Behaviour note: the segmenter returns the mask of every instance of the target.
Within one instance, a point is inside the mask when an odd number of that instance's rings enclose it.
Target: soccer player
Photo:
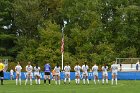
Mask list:
[[[67,78],[69,81],[69,85],[70,83],[70,72],[71,68],[68,64],[67,62],[65,68],[64,66],[65,76],[64,83],[65,85]]]
[[[19,63],[19,61],[16,67],[15,66],[16,76],[16,85],[18,85],[18,80],[21,86],[21,72],[22,68]]]
[[[25,86],[27,84],[28,80],[29,78],[30,80],[30,85],[32,85],[32,80],[33,72],[32,74],[33,68],[31,65],[31,62],[28,62],[28,65],[26,67],[26,73],[27,71],[26,75]]]
[[[82,70],[83,74],[82,72],[83,78],[83,84],[85,84],[85,80],[86,78],[88,85],[89,83],[88,74],[88,70],[89,68],[86,62],[85,62],[83,66],[82,65]]]
[[[14,72],[12,68],[10,71],[10,79],[13,80],[14,76]]]
[[[40,84],[40,68],[37,63],[36,66],[34,68],[34,72],[35,80],[36,84]]]
[[[75,81],[76,79],[76,84],[79,84],[80,82],[80,72],[81,68],[77,62],[76,65],[74,68],[76,78]]]
[[[102,84],[104,84],[104,79],[106,79],[106,84],[108,84],[108,74],[107,69],[108,71],[108,67],[105,63],[103,67],[102,65]]]
[[[111,65],[112,78],[112,86],[115,79],[116,82],[116,86],[117,84],[117,78],[118,66],[116,61],[115,63]]]
[[[55,82],[57,86],[57,81],[60,86],[60,69],[61,69],[58,63],[57,64],[54,69],[55,71]]]
[[[51,71],[51,67],[49,63],[46,63],[44,67],[44,84],[46,84],[46,80],[47,78],[50,86],[51,81],[50,80]]]
[[[94,79],[94,81],[95,85],[97,80],[99,84],[98,73],[98,66],[95,64],[92,68]]]
[[[55,80],[55,70],[52,70],[52,80]]]
[[[1,81],[1,85],[3,85],[4,76],[4,72],[2,71],[4,71],[4,67],[5,67],[3,63],[2,62],[1,58],[0,60],[0,75]]]

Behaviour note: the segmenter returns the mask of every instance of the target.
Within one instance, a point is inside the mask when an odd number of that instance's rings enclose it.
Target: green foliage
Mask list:
[[[0,52],[0,56],[9,56],[16,60],[24,62],[31,61],[34,63],[38,62],[42,65],[45,64],[45,59],[54,66],[57,62],[61,64],[61,52],[60,52],[62,33],[62,27],[64,30],[65,49],[64,54],[64,63],[69,62],[73,67],[77,61],[81,64],[86,60],[91,67],[94,63],[101,64],[106,63],[110,63],[115,60],[116,57],[140,57],[140,22],[140,4],[139,0],[23,0],[1,0],[0,3],[0,45],[1,43]],[[9,27],[8,29],[1,28],[4,26]],[[68,22],[64,26],[64,21]]]

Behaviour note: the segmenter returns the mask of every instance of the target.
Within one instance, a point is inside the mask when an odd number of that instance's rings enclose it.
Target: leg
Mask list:
[[[32,85],[32,75],[30,73],[30,85]]]

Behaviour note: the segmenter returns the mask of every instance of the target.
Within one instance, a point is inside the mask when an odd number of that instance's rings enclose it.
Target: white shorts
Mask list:
[[[55,75],[60,76],[60,72],[56,72]]]
[[[80,76],[80,72],[75,72],[75,76]]]
[[[95,76],[98,76],[98,72],[93,72],[94,77]]]
[[[34,72],[34,76],[40,76],[40,73],[38,72]]]
[[[115,75],[113,74],[118,75],[117,71],[112,71],[112,75]]]
[[[70,77],[70,72],[65,72],[65,75],[69,75]]]
[[[27,71],[26,76],[33,76],[33,73],[32,72],[28,72]]]
[[[108,72],[103,72],[103,74],[102,72],[103,76],[108,76]]]
[[[21,72],[16,72],[16,77],[18,74],[20,78],[21,76]]]
[[[88,72],[83,72],[83,74],[82,72],[83,76],[88,76]]]

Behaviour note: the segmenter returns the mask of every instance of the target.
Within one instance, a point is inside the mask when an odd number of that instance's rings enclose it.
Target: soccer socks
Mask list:
[[[1,78],[1,85],[3,85],[3,78]]]
[[[83,79],[83,84],[85,84],[85,79]]]
[[[80,83],[80,79],[78,79],[77,81],[78,85]]]
[[[100,83],[99,79],[98,78],[98,83]]]
[[[18,79],[16,79],[16,85],[18,85]]]
[[[59,86],[60,84],[60,80],[58,80]]]
[[[106,79],[106,83],[108,84],[108,79]]]
[[[21,78],[19,78],[19,82],[21,86]]]
[[[117,86],[117,78],[115,78],[116,84]]]
[[[57,84],[57,79],[55,82],[56,86]]]
[[[30,85],[32,85],[32,79],[30,79]]]
[[[87,79],[87,83],[89,84],[89,79]]]
[[[35,79],[36,84],[38,84],[37,79]]]
[[[102,84],[104,84],[104,79],[102,79]]]
[[[44,79],[44,84],[46,84],[46,79]]]
[[[38,84],[40,84],[40,79],[38,79]]]
[[[78,83],[78,79],[75,79],[76,83],[77,85]]]
[[[49,83],[50,85],[50,79],[48,79]]]
[[[70,78],[68,78],[69,82],[70,84]]]
[[[113,80],[112,78],[112,86],[113,84],[114,78]]]
[[[66,82],[66,77],[64,80],[65,84]]]
[[[94,84],[96,84],[96,80],[94,78]]]
[[[25,86],[27,84],[28,80],[27,78],[25,81]]]

